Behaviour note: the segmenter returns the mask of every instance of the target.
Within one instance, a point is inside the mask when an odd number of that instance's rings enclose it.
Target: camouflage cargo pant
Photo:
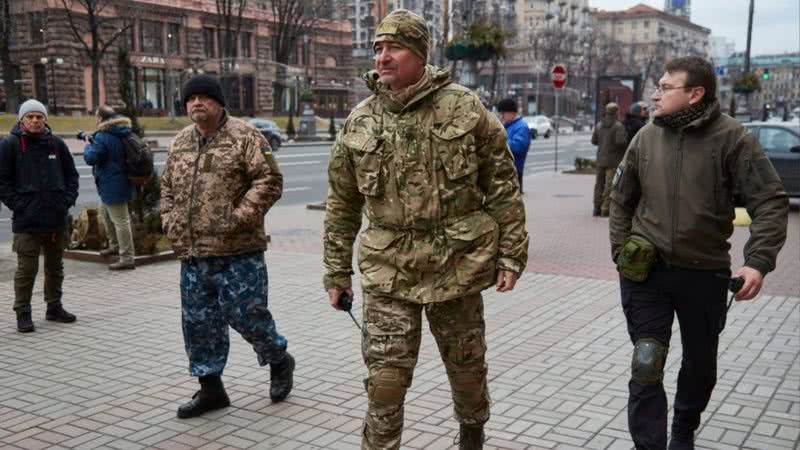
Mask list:
[[[63,262],[63,253],[66,246],[66,232],[44,234],[15,233],[13,237],[12,250],[17,253],[17,268],[14,279],[15,299],[13,310],[18,313],[31,311],[31,301],[34,284],[38,271],[40,253],[44,254],[44,299],[46,303],[60,302],[62,297],[62,286],[64,277]]]
[[[424,309],[433,335],[436,341],[450,382],[456,419],[463,424],[482,424],[489,419],[490,401],[487,384],[486,347],[482,296],[475,294],[445,302],[422,305],[366,293],[363,312],[364,323],[362,339],[362,354],[368,369],[367,387],[369,404],[362,436],[362,449],[400,449],[403,424],[404,400],[407,389],[411,386],[414,368],[417,362],[421,336],[421,314]]]
[[[229,325],[253,346],[261,366],[283,359],[287,349],[287,340],[277,332],[276,325],[268,308],[268,278],[263,253],[222,257],[194,258],[181,262],[181,275],[182,326],[186,351],[189,358],[191,375],[198,377],[208,375],[221,375],[226,364],[229,350]]]

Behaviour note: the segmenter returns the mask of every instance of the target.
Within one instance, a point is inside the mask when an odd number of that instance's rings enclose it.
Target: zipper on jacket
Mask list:
[[[194,169],[191,186],[189,208],[189,213],[187,221],[187,225],[189,230],[190,252],[190,256],[196,257],[196,251],[193,230],[193,208],[195,201],[195,189],[199,166],[199,162],[203,153],[203,147],[201,147],[201,139],[198,137],[197,144],[198,153],[194,165]],[[207,142],[205,147],[209,146]]]
[[[676,181],[673,194],[672,209],[672,226],[671,233],[670,252],[671,256],[675,255],[676,230],[679,222],[678,217],[678,209],[677,207],[680,190],[680,185],[682,177],[682,148],[684,135],[682,130],[678,132],[678,146],[676,154]]]

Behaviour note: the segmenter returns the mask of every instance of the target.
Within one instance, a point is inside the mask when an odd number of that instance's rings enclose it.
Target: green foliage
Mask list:
[[[590,159],[586,158],[576,157],[575,160],[575,169],[578,170],[588,169],[592,169],[596,167],[596,162],[594,159]]]
[[[310,89],[304,89],[300,94],[300,101],[309,103],[313,101],[313,91]]]
[[[512,34],[499,27],[486,22],[475,22],[468,27],[462,36],[458,38],[446,48],[446,54],[447,58],[452,60],[465,59],[471,59],[484,61],[495,58],[505,58],[508,52],[505,42]]]
[[[744,73],[739,76],[733,83],[733,88],[734,92],[742,94],[748,94],[756,91],[760,91],[760,83],[759,78],[755,75],[751,73]]]

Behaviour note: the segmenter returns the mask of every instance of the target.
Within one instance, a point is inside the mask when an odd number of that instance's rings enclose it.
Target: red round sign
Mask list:
[[[556,64],[551,71],[551,80],[554,88],[558,89],[562,89],[566,85],[567,77],[567,71],[565,66],[561,64]]]

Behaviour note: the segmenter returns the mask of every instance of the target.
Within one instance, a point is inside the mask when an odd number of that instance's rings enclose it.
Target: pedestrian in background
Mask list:
[[[632,105],[630,111],[625,116],[623,123],[626,132],[627,140],[627,144],[630,144],[636,134],[648,121],[648,112],[647,105],[643,102],[637,102]]]
[[[631,378],[629,383],[628,424],[636,449],[662,450],[667,447],[667,402],[663,384],[664,367],[670,342],[673,319],[677,315],[681,332],[682,356],[677,384],[669,450],[694,450],[694,435],[715,386],[719,336],[724,326],[731,264],[728,240],[733,231],[734,205],[743,205],[752,218],[749,239],[744,248],[744,265],[733,274],[745,281],[735,298],[749,301],[760,292],[764,276],[775,268],[776,258],[786,239],[788,201],[786,192],[755,136],[736,120],[720,112],[715,72],[711,63],[697,56],[670,60],[652,98],[655,109],[653,122],[644,126],[634,138],[615,176],[610,222],[611,254],[620,271],[621,298],[633,349]]]
[[[362,449],[400,449],[406,392],[411,384],[419,352],[424,310],[448,373],[456,418],[460,424],[459,449],[482,449],[485,422],[490,418],[490,402],[487,378],[485,327],[481,291],[494,284],[499,292],[511,292],[527,261],[528,235],[525,228],[525,211],[514,166],[501,122],[483,107],[478,97],[470,90],[452,82],[448,72],[426,64],[431,40],[425,19],[407,10],[399,8],[385,17],[377,27],[374,45],[376,70],[368,72],[364,77],[373,94],[351,112],[333,147],[328,170],[329,185],[324,240],[325,288],[332,306],[339,309],[341,293],[351,294],[353,244],[365,213],[369,226],[360,234],[359,265],[364,296],[362,350],[367,369],[368,410],[362,436]]]
[[[604,115],[595,127],[590,142],[598,147],[596,159],[596,178],[593,201],[594,205],[593,216],[607,217],[609,213],[611,183],[613,179],[614,171],[623,157],[627,144],[627,136],[623,125],[617,118],[619,109],[617,104],[612,102],[606,105]]]
[[[20,106],[17,123],[0,143],[0,200],[12,211],[13,251],[17,253],[17,268],[14,280],[15,298],[14,309],[17,319],[17,331],[22,332],[33,332],[35,328],[32,318],[31,302],[34,283],[38,272],[40,252],[44,255],[44,299],[47,305],[45,320],[67,323],[75,322],[76,316],[66,311],[62,306],[63,262],[63,253],[69,240],[66,234],[68,209],[75,204],[78,195],[79,177],[71,153],[63,140],[54,134],[47,124],[47,108],[41,103],[31,98]]]
[[[206,75],[199,75],[189,80],[183,88],[183,102],[194,124],[180,131],[171,145],[161,182],[161,214],[163,227],[181,263],[180,280],[183,334],[191,375],[199,378],[200,388],[191,401],[179,407],[177,414],[179,418],[195,417],[208,411],[226,407],[230,402],[221,379],[229,351],[228,325],[239,333],[254,347],[260,366],[270,365],[270,398],[276,402],[284,400],[292,390],[295,361],[287,351],[287,340],[279,334],[268,305],[268,280],[264,253],[267,243],[264,227],[264,215],[282,195],[283,178],[267,141],[255,127],[226,113],[222,87],[217,79]]]
[[[526,156],[529,150],[531,140],[530,129],[526,123],[518,114],[518,110],[516,102],[512,98],[507,98],[502,100],[498,103],[497,108],[501,122],[505,127],[508,146],[512,153],[520,187],[520,192],[524,194],[523,183],[523,174]]]
[[[99,252],[103,256],[119,255],[119,260],[109,265],[109,270],[118,270],[135,269],[134,254],[134,245],[128,203],[133,197],[134,190],[128,179],[126,172],[126,150],[122,140],[132,133],[130,119],[118,114],[110,107],[105,105],[99,107],[96,112],[97,130],[84,150],[84,161],[91,166],[101,203],[99,209],[105,228],[109,243],[108,248]]]

